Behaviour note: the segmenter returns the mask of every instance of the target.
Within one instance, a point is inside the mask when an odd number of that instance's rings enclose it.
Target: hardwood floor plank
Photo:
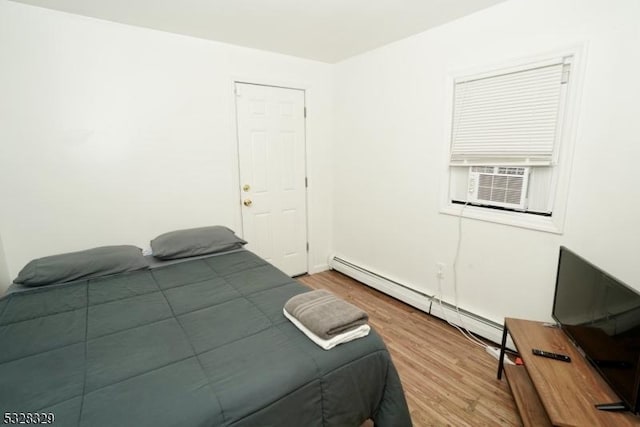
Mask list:
[[[472,343],[458,331],[447,323],[375,290],[335,271],[329,271],[300,278],[299,281],[315,289],[326,289],[366,311],[369,315],[369,323],[381,335],[389,349],[402,381],[414,426],[519,426],[521,422],[506,381],[496,379],[497,361],[485,352],[483,348]]]

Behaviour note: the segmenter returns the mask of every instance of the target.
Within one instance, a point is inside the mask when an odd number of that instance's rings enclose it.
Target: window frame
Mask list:
[[[569,192],[571,173],[581,99],[587,44],[582,43],[562,49],[534,56],[508,60],[498,64],[487,64],[472,69],[452,70],[446,74],[445,111],[447,119],[445,131],[445,145],[442,171],[443,175],[441,194],[440,213],[551,233],[562,234],[564,229]],[[452,202],[451,185],[452,168],[467,167],[450,165],[455,83],[457,77],[472,75],[490,75],[503,73],[512,69],[518,69],[528,65],[543,62],[558,56],[572,56],[571,68],[568,88],[561,118],[560,137],[556,143],[557,157],[551,165],[554,169],[547,205],[552,208],[552,216],[543,216],[530,213],[495,209],[488,207],[465,205]]]

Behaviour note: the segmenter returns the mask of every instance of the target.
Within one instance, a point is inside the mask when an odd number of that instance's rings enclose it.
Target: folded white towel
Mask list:
[[[337,335],[328,340],[320,338],[308,329],[301,323],[284,309],[283,310],[283,314],[287,318],[312,341],[325,350],[329,350],[338,345],[344,343],[367,336],[370,331],[370,327],[367,323],[356,328]]]

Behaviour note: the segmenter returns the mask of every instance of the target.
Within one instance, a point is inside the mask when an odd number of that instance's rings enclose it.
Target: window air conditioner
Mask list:
[[[468,202],[471,203],[489,206],[494,206],[519,210],[526,210],[529,173],[529,167],[478,166],[473,166],[469,168],[468,191]]]

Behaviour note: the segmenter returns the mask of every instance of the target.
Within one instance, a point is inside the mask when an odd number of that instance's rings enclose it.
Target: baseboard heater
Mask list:
[[[463,327],[478,335],[499,344],[502,338],[503,326],[493,321],[461,308],[456,309],[455,305],[443,301],[439,302],[433,295],[429,295],[406,285],[348,261],[337,256],[332,256],[328,264],[331,268],[384,293],[404,302],[429,314]]]

